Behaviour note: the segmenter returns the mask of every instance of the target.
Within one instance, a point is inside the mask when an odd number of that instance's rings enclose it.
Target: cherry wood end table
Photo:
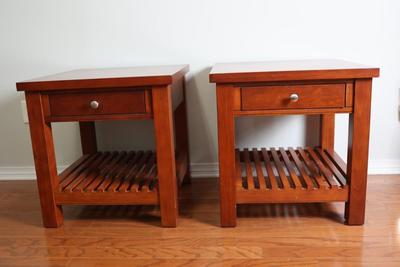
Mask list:
[[[216,64],[212,69],[209,77],[211,82],[216,83],[218,119],[218,139],[219,157],[221,225],[225,227],[235,227],[237,222],[236,204],[251,203],[295,203],[345,201],[345,218],[348,225],[360,225],[364,224],[367,176],[372,78],[379,76],[380,69],[338,60],[305,60],[303,61],[286,61]],[[234,133],[235,117],[246,116],[285,115],[292,114],[320,114],[321,125],[320,130],[320,143],[318,147],[266,149],[235,149],[235,138]],[[349,113],[348,159],[347,164],[334,152],[334,143],[335,113]]]
[[[149,205],[160,204],[162,227],[173,227],[177,225],[178,211],[177,188],[183,181],[190,182],[187,121],[185,94],[185,76],[189,68],[187,64],[173,66],[158,66],[105,69],[83,69],[48,76],[17,83],[17,90],[25,92],[33,151],[44,227],[59,227],[63,222],[62,205],[70,204],[97,205],[123,205],[134,204]],[[156,151],[122,151],[116,152],[98,151],[94,121],[117,120],[137,120],[140,119],[154,119]],[[83,156],[58,175],[57,171],[51,126],[51,122],[66,122],[75,121],[79,122]]]

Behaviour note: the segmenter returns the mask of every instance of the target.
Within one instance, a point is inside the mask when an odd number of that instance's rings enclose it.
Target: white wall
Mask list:
[[[187,0],[183,1],[127,0],[110,1],[102,0],[38,0],[34,1],[18,0],[0,0],[0,167],[28,167],[33,165],[28,126],[23,124],[19,101],[23,97],[15,91],[15,81],[77,68],[94,67],[110,67],[161,64],[190,63],[192,69],[188,77],[188,98],[191,156],[193,163],[213,163],[217,161],[217,154],[215,86],[208,83],[208,73],[212,64],[216,62],[319,58],[340,58],[381,67],[381,78],[374,80],[372,112],[370,154],[371,165],[377,168],[400,170],[400,133],[398,113],[400,77],[400,2],[395,0],[339,0],[331,1],[309,0],[298,1],[282,0]],[[315,143],[318,125],[316,118],[290,117],[239,119],[237,130],[237,141],[240,146],[293,146]],[[153,147],[150,122],[115,122],[97,124],[100,147],[114,149]],[[55,132],[58,163],[62,165],[74,160],[80,153],[77,126],[73,123],[56,125]],[[345,156],[347,123],[346,116],[339,116],[337,126],[336,149]],[[132,141],[133,137],[141,137],[139,142]],[[306,131],[311,137],[306,138]]]

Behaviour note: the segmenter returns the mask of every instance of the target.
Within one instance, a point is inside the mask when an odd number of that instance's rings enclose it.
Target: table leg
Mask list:
[[[234,128],[233,99],[233,87],[228,85],[217,85],[218,132],[218,143],[220,186],[220,205],[221,227],[232,227],[236,226],[237,215],[236,212],[236,199],[235,176],[235,153]]]
[[[334,148],[334,144],[335,124],[335,114],[321,114],[320,117],[320,126],[321,124],[320,131],[320,144],[321,148],[328,150],[333,153]]]
[[[354,104],[354,110],[349,119],[349,145],[348,154],[347,171],[350,188],[349,199],[346,203],[345,214],[346,220],[349,225],[364,225],[367,181],[368,157],[369,140],[370,118],[370,109],[372,82],[372,79],[361,79],[355,81]]]
[[[182,78],[183,87],[182,85],[183,93],[183,100],[176,109],[174,118],[175,120],[176,147],[178,154],[184,154],[187,162],[184,179],[183,178],[183,183],[187,184],[191,184],[190,167],[189,141],[188,134],[187,108],[186,99],[185,82]]]
[[[176,227],[178,215],[177,190],[177,185],[175,159],[173,128],[171,90],[171,86],[157,86],[152,88],[153,109],[156,143],[157,167],[159,187],[159,194],[161,214],[162,226],[167,227]]]
[[[93,154],[97,152],[97,143],[96,138],[95,123],[93,122],[79,122],[80,133],[82,152],[82,154]]]
[[[54,193],[58,188],[59,185],[56,164],[51,125],[44,120],[46,113],[47,98],[39,93],[33,92],[26,92],[26,98],[33,152],[39,193],[42,212],[43,223],[45,227],[59,227],[63,222],[62,206],[56,204]]]

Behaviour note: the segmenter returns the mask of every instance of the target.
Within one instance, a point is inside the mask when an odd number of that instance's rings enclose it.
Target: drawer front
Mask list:
[[[144,90],[136,90],[134,91],[111,91],[90,93],[92,92],[82,93],[49,94],[49,98],[50,112],[51,116],[80,116],[95,115],[118,114],[132,114],[145,113],[146,109],[145,93]]]
[[[242,110],[293,109],[322,108],[339,108],[345,106],[346,85],[344,84],[330,84],[296,85],[287,85],[247,87],[241,88],[241,94]]]

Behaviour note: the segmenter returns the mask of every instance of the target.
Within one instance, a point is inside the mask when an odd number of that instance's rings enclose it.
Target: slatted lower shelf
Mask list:
[[[136,152],[133,151],[129,152],[100,152],[95,154],[83,156],[60,174],[59,173],[60,188],[55,197],[58,204],[154,204],[158,203],[158,183],[155,152],[149,151],[140,151]],[[181,165],[177,164],[177,169]]]
[[[346,165],[338,155],[319,148],[299,148],[295,149],[291,148],[285,149],[281,148],[277,149],[272,148],[268,150],[264,148],[260,150],[254,148],[250,150],[246,148],[242,150],[236,149],[236,203],[276,203],[311,202],[347,201],[349,192],[346,174]]]

